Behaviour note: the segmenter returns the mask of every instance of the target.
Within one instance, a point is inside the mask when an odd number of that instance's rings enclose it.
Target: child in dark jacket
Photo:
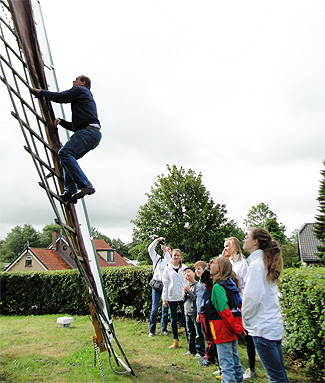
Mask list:
[[[209,321],[209,311],[215,307],[211,304],[212,281],[209,270],[207,271],[207,264],[203,261],[199,261],[194,264],[196,274],[199,279],[198,285],[197,300],[197,322],[201,323],[202,328],[205,336],[206,344],[206,353],[204,358],[199,362],[201,366],[208,366],[216,363],[216,346],[213,340],[210,328]],[[208,272],[208,276],[206,276],[208,285],[202,281],[202,280]]]
[[[198,283],[195,279],[195,273],[189,268],[184,268],[184,278],[189,284],[185,285],[184,290],[183,296],[185,316],[186,326],[188,337],[189,351],[185,354],[190,355],[195,355],[195,358],[202,358],[205,354],[205,347],[204,336],[201,325],[200,323],[196,321],[197,315],[196,299],[197,297],[197,289]]]
[[[213,260],[210,264],[210,272],[213,277],[213,286],[211,300],[217,312],[216,318],[210,318],[210,326],[212,335],[215,343],[216,343],[219,363],[222,373],[221,375],[222,383],[234,383],[243,381],[243,371],[240,363],[237,345],[238,341],[238,337],[244,337],[245,333],[242,322],[239,299],[239,291],[237,286],[238,280],[232,269],[232,265],[228,259],[224,257],[220,257]]]

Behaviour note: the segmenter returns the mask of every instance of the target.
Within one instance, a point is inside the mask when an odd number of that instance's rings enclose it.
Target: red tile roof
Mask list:
[[[72,267],[54,250],[46,249],[30,248],[31,251],[48,270],[61,270],[72,269]]]
[[[114,253],[114,263],[110,263],[108,262],[97,253],[97,255],[99,262],[100,267],[124,266],[130,266],[124,258],[119,255],[115,250]],[[100,239],[94,239],[94,244],[97,251],[105,250],[109,249],[112,250],[112,247],[107,244],[104,240]]]
[[[104,240],[100,239],[93,239],[96,250],[99,250],[112,249]]]

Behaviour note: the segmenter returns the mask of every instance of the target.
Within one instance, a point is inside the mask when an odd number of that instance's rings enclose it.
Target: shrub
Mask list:
[[[309,268],[307,269],[288,269],[284,271],[279,288],[281,296],[281,305],[285,326],[284,351],[290,354],[294,357],[305,361],[308,373],[315,378],[320,379],[324,374],[324,345],[325,323],[325,268]]]
[[[0,310],[2,315],[37,315],[69,313],[71,315],[87,315],[89,312],[81,276],[77,270],[67,270],[63,271],[11,273],[5,272],[0,272],[1,288]],[[148,285],[152,275],[152,267],[116,267],[101,269],[111,314],[140,319],[149,318],[151,305],[151,290]]]

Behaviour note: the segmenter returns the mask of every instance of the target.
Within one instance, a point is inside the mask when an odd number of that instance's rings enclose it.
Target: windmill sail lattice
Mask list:
[[[84,199],[81,204],[73,205],[65,202],[59,197],[63,190],[63,183],[62,170],[57,153],[61,145],[58,129],[54,125],[54,116],[60,111],[52,109],[51,103],[43,98],[36,100],[31,93],[33,87],[58,91],[55,72],[48,44],[39,2],[35,0],[22,1],[18,0],[0,0],[0,79],[7,89],[13,107],[12,116],[17,120],[26,143],[24,147],[29,154],[40,178],[39,184],[45,192],[54,212],[56,222],[60,225],[65,236],[69,242],[72,254],[82,277],[96,334],[95,341],[101,352],[108,350],[110,364],[113,370],[118,373],[134,373],[116,337],[99,268],[90,228],[90,224]],[[116,362],[117,367],[112,367],[111,358]],[[64,116],[64,112],[61,106],[60,113]],[[57,104],[52,108],[60,108]]]

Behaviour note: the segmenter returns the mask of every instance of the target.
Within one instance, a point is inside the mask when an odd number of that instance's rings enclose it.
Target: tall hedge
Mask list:
[[[5,315],[39,315],[52,314],[87,315],[89,312],[81,276],[77,270],[61,271],[12,273],[0,272],[0,289],[1,293],[0,306],[0,314]],[[146,267],[118,267],[102,269],[102,275],[109,302],[110,312],[114,315],[142,319],[148,318],[150,314],[151,302],[151,290],[148,285],[152,275],[152,266]]]
[[[325,333],[325,268],[294,269],[288,269],[284,271],[279,286],[279,290],[281,297],[281,305],[285,326],[284,351],[293,357],[304,361],[309,374],[315,378],[320,379],[325,375],[324,367]]]

